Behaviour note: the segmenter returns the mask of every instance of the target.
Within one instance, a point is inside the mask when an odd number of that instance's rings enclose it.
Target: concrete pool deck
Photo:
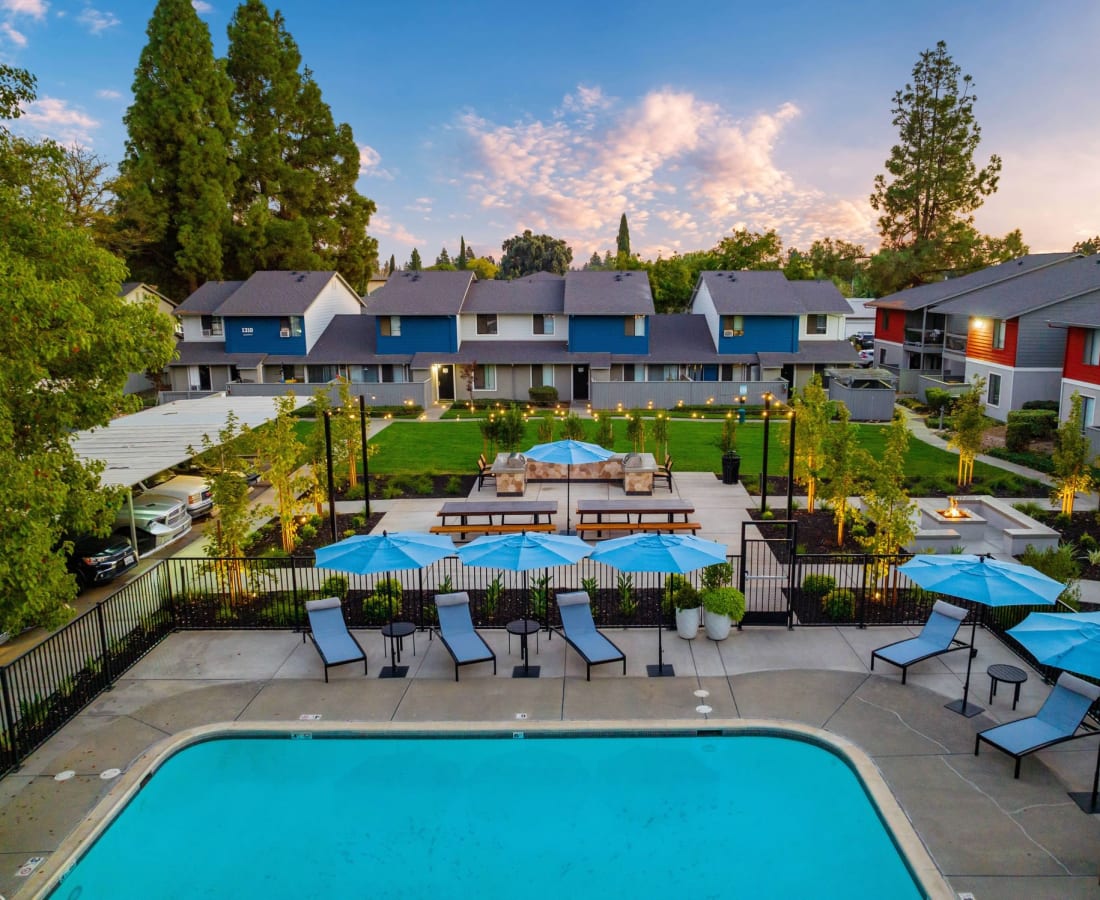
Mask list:
[[[626,677],[617,666],[597,667],[586,683],[583,664],[561,639],[541,635],[534,662],[543,666],[541,679],[509,678],[519,647],[498,630],[483,632],[498,656],[498,676],[489,665],[465,667],[457,684],[450,658],[439,641],[417,634],[415,657],[410,642],[401,662],[411,665],[408,679],[379,680],[384,644],[376,631],[360,634],[369,658],[369,676],[355,665],[332,670],[325,685],[317,652],[300,635],[283,632],[183,632],[168,638],[0,784],[0,895],[26,898],[42,879],[15,875],[28,858],[52,854],[112,787],[99,774],[112,767],[126,771],[139,755],[168,736],[209,723],[299,722],[303,716],[319,716],[322,723],[387,722],[417,726],[430,722],[560,722],[641,720],[691,727],[716,719],[772,719],[819,727],[858,746],[871,757],[951,889],[981,898],[1099,898],[1100,821],[1082,812],[1065,792],[1090,790],[1097,751],[1095,738],[1073,742],[1026,758],[1019,781],[1012,778],[1012,759],[987,747],[974,757],[974,732],[1035,712],[1050,689],[1032,671],[1014,713],[1007,684],[989,707],[987,667],[996,662],[1020,663],[992,637],[979,631],[969,698],[988,710],[972,720],[943,709],[944,702],[961,696],[966,653],[947,654],[913,667],[905,687],[893,666],[868,670],[871,649],[915,633],[908,627],[754,628],[735,633],[720,645],[700,637],[690,643],[664,632],[665,661],[675,665],[676,678],[645,678],[645,664],[656,661],[657,637],[653,630],[607,631],[629,657]],[[533,822],[538,822],[538,791],[529,796]],[[736,885],[736,866],[716,874]],[[76,776],[59,783],[53,776],[68,769]],[[713,708],[709,716],[695,711],[703,703]],[[308,798],[303,798],[303,821],[308,821]]]

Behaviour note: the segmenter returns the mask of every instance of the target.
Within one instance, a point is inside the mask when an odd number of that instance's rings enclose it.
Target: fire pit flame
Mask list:
[[[970,514],[967,510],[958,508],[958,502],[956,497],[948,497],[949,503],[949,508],[936,511],[945,518],[952,519],[966,519],[970,518]]]

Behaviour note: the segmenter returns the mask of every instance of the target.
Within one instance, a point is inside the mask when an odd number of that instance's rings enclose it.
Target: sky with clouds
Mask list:
[[[1100,10],[1095,0],[931,2],[717,2],[702,0],[532,4],[376,0],[368,5],[288,1],[278,7],[338,121],[350,122],[361,150],[361,191],[379,206],[370,230],[379,240],[381,259],[405,263],[414,245],[429,264],[444,246],[454,254],[462,235],[477,253],[499,257],[501,241],[527,228],[567,239],[579,266],[595,251],[613,250],[621,213],[628,214],[633,249],[645,257],[708,248],[735,228],[776,229],[787,246],[807,247],[815,238],[829,236],[875,246],[877,226],[867,197],[896,137],[890,112],[893,93],[905,85],[920,52],[944,39],[955,61],[974,78],[983,135],[978,164],[995,152],[1004,159],[1000,189],[976,215],[979,228],[999,235],[1019,226],[1033,251],[1062,250],[1100,231],[1100,125],[1089,104],[1100,75],[1100,56],[1094,49]],[[38,79],[38,97],[18,122],[18,130],[88,147],[113,164],[124,154],[123,119],[153,2],[134,0],[0,0],[0,63],[28,68]],[[221,55],[235,2],[194,0]]]

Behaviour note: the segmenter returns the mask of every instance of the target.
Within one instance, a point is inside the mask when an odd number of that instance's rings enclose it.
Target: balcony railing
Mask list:
[[[967,336],[962,334],[949,334],[945,336],[944,350],[965,354],[967,347]]]
[[[906,328],[904,334],[904,343],[907,347],[920,348],[930,351],[943,346],[945,341],[945,333],[939,329]]]

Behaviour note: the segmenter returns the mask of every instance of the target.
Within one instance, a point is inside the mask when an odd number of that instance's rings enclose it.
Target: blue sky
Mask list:
[[[1100,124],[1092,106],[1100,71],[1100,5],[1090,0],[970,2],[677,2],[438,3],[415,0],[361,4],[293,0],[277,4],[338,121],[350,122],[362,151],[361,191],[379,206],[370,230],[379,240],[381,259],[405,263],[414,245],[429,264],[444,245],[454,255],[461,234],[477,253],[499,257],[502,240],[527,228],[568,240],[577,264],[614,246],[619,218],[626,211],[634,250],[646,257],[710,247],[734,228],[777,229],[786,246],[804,246],[828,235],[876,246],[876,226],[867,197],[896,137],[889,112],[893,93],[905,85],[920,52],[943,38],[956,62],[974,77],[983,136],[978,164],[996,152],[1004,161],[999,192],[977,213],[977,226],[997,235],[1019,226],[1033,251],[1063,250],[1100,229]],[[114,164],[122,157],[133,75],[154,3],[131,0],[0,0],[0,61],[30,69],[38,79],[39,100],[18,123],[20,131],[83,144]],[[235,2],[195,0],[221,55]]]

